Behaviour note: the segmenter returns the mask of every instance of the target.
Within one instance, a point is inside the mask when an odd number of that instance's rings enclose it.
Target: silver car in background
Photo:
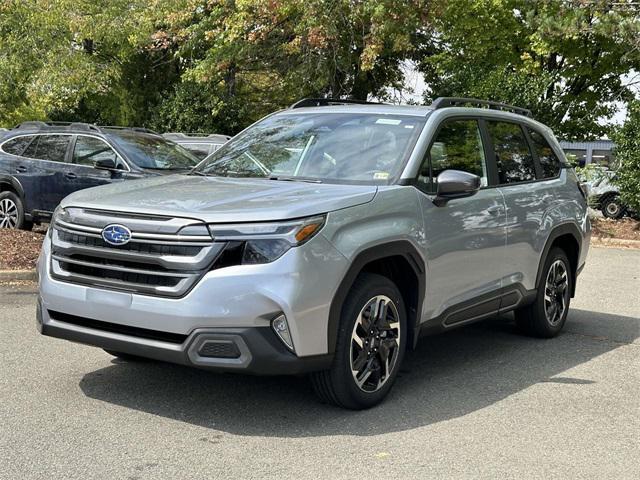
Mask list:
[[[172,132],[163,134],[163,137],[178,144],[189,151],[201,160],[205,158],[216,151],[230,139],[230,136],[219,134],[196,134],[176,133]]]
[[[56,212],[38,263],[39,289],[38,327],[43,334],[103,348],[120,358],[144,357],[213,370],[261,374],[309,374],[316,392],[325,401],[350,409],[368,408],[382,401],[392,387],[406,351],[415,347],[421,334],[437,333],[512,310],[523,333],[552,338],[562,329],[588,249],[590,228],[585,197],[552,132],[519,108],[477,100],[442,98],[430,106],[397,106],[317,99],[306,100],[263,119],[234,138],[189,173],[95,188],[69,195]]]

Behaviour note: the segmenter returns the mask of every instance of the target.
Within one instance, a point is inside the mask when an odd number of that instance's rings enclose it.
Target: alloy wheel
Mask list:
[[[558,259],[553,262],[549,269],[545,285],[544,304],[545,312],[547,320],[551,326],[555,326],[560,323],[564,315],[568,301],[569,289],[567,268],[563,260]]]
[[[351,336],[350,363],[352,374],[357,386],[363,391],[370,393],[379,390],[390,378],[399,356],[400,350],[400,319],[396,305],[388,296],[380,295],[370,299],[361,310],[355,323]]]
[[[14,201],[9,198],[5,198],[0,201],[0,228],[7,228],[16,229],[18,222],[18,208]]]

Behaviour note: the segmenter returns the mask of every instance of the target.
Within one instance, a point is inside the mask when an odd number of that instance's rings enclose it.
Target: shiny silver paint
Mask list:
[[[371,201],[377,191],[375,186],[317,184],[294,182],[282,182],[264,179],[204,177],[181,175],[173,175],[144,179],[133,183],[125,182],[80,191],[70,195],[61,203],[62,207],[72,206],[98,210],[119,211],[183,218],[192,218],[205,223],[235,223],[280,220],[303,217],[336,210]]]
[[[423,260],[426,272],[426,291],[419,322],[428,322],[451,306],[518,283],[527,290],[533,290],[543,250],[554,228],[570,222],[583,234],[578,266],[582,266],[587,253],[590,230],[586,206],[571,170],[563,169],[560,178],[505,187],[485,187],[472,197],[452,200],[441,208],[433,204],[433,198],[409,184],[373,186],[317,184],[250,179],[209,178],[177,175],[116,184],[78,192],[66,198],[61,206],[95,210],[98,218],[106,211],[168,216],[173,222],[220,223],[272,221],[327,214],[326,226],[310,242],[292,249],[270,264],[229,267],[207,272],[183,298],[175,299],[113,291],[54,279],[51,274],[51,240],[47,237],[38,265],[41,299],[46,309],[144,328],[186,334],[200,328],[269,326],[270,319],[281,311],[286,315],[298,357],[326,354],[330,349],[327,338],[330,305],[353,260],[367,249],[398,240],[407,240]],[[536,121],[509,113],[458,107],[432,111],[427,108],[375,106],[321,107],[326,112],[378,111],[429,116],[401,176],[406,181],[414,178],[437,127],[446,118],[467,116],[519,120],[545,133],[557,154],[563,159],[562,151],[549,130]],[[167,345],[168,352],[176,346]]]

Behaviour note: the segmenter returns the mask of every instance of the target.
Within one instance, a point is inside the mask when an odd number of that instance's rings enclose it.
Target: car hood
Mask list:
[[[309,216],[358,205],[372,200],[377,190],[375,186],[324,184],[259,179],[210,177],[172,175],[120,182],[79,191],[65,198],[61,205],[65,207],[78,207],[114,211],[192,218],[212,223],[281,220]]]

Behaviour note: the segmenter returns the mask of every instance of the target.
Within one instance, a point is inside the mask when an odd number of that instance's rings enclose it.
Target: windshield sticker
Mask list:
[[[375,180],[384,180],[389,178],[389,173],[387,172],[375,172],[373,178]]]
[[[399,125],[401,124],[401,120],[396,119],[392,119],[380,118],[382,119],[377,119],[375,123],[377,124],[394,125]]]

